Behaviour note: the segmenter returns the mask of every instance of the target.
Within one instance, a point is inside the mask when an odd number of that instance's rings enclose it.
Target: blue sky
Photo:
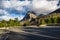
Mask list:
[[[6,20],[13,19],[14,20],[16,18],[20,19],[19,20],[23,19],[23,18],[26,14],[28,11],[33,11],[37,14],[35,15],[43,14],[47,14],[59,8],[60,7],[60,3],[59,0],[0,0],[0,20],[4,20],[2,19]],[[58,4],[58,5],[57,6],[57,4]]]

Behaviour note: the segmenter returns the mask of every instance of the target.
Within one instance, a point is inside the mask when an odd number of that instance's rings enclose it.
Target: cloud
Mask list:
[[[21,1],[23,2],[15,0],[14,1],[10,0],[10,1],[3,0],[1,1],[0,2],[1,2],[0,6],[1,4],[0,9],[2,9],[2,12],[3,10],[5,15],[0,16],[0,20],[1,19],[9,20],[11,17],[13,19],[17,17],[17,19],[18,17],[20,21],[22,18],[23,18],[27,11],[25,7],[24,6],[28,7],[26,6],[30,5],[30,1]],[[5,14],[6,12],[7,10],[7,14]],[[1,15],[1,14],[0,13],[0,15]],[[8,14],[10,15],[7,15]],[[6,18],[7,19],[5,19],[5,18]]]
[[[0,16],[7,15],[9,15],[7,11],[0,9]]]
[[[23,19],[24,16],[20,15],[22,16],[15,16],[15,17],[8,15],[3,15],[5,16],[0,16],[1,21],[2,19],[8,21],[10,19],[16,20],[15,19],[15,18],[19,18],[17,19],[19,20]]]
[[[18,9],[10,8],[6,8],[8,9],[4,9],[9,12],[9,14],[21,15],[25,14],[23,15],[25,15],[26,11],[24,9],[18,8],[20,9],[16,8]]]
[[[8,11],[0,9],[0,20],[4,20],[9,21],[7,20],[11,19],[15,20],[13,19],[18,18],[20,20],[24,17],[21,13],[21,15],[18,14],[18,16],[16,12],[16,14],[10,14]]]
[[[6,9],[2,10],[4,9],[0,9],[0,20],[5,20],[9,21],[7,20],[11,19],[15,20],[13,19],[18,18],[20,21],[23,17],[25,16],[23,16],[25,11],[22,11],[22,8],[20,12],[19,9],[15,9],[11,8],[10,9],[8,8]]]
[[[12,13],[13,11],[16,15],[17,12],[17,15],[20,11],[20,14],[24,12],[26,13],[27,12],[26,7],[27,9],[31,7],[28,7],[30,5],[30,1],[21,1],[23,2],[19,1],[3,1],[1,4],[3,8],[3,9],[7,10],[7,11]],[[33,8],[31,8],[31,9],[32,9]],[[15,11],[16,11],[16,12],[15,13]]]
[[[0,16],[0,20],[1,19],[8,21],[10,19],[14,19],[14,18],[6,15],[4,16]]]
[[[37,13],[39,13],[36,15],[41,14],[46,14],[51,12],[57,9],[59,7],[57,6],[58,0],[49,0],[51,1],[43,0],[44,1],[40,0],[33,0],[33,10]]]
[[[58,1],[56,0],[46,0],[49,1]]]
[[[2,4],[4,8],[11,8],[9,7],[14,8],[21,6],[19,7],[23,6],[26,6],[30,4],[30,1],[21,1],[23,2],[19,1],[3,1]]]
[[[14,18],[9,16],[10,14],[5,10],[0,9],[0,19],[3,20],[7,20],[7,22],[10,18]]]
[[[47,14],[57,9],[58,8],[57,3],[58,5],[58,0],[27,0],[23,1],[19,0],[7,0],[9,1],[5,0],[0,0],[0,16],[1,14],[0,18],[2,19],[9,20],[11,17],[13,19],[17,17],[17,19],[18,17],[20,21],[25,15],[28,11],[32,11],[36,12],[37,15],[42,14]]]

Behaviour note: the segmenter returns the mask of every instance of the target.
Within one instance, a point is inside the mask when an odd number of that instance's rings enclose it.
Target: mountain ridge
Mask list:
[[[60,8],[58,9],[57,9],[54,11],[46,15],[42,14],[41,14],[37,16],[36,13],[32,12],[28,12],[22,20],[22,21],[26,21],[30,19],[30,15],[28,14],[33,14],[32,17],[34,15],[38,17],[36,18],[32,18],[35,19],[40,18],[38,19],[43,18],[49,17],[49,15],[55,14],[56,12],[56,14],[60,13]],[[31,18],[31,20],[32,20],[32,19]]]

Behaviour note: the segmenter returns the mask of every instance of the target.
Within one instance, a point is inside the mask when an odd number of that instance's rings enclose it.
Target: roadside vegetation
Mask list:
[[[39,21],[39,25],[44,25],[45,24],[47,25],[52,24],[50,25],[54,24],[56,25],[60,24],[60,15],[54,14],[52,15],[50,15],[45,18],[41,18]]]
[[[30,22],[28,21],[21,23],[22,22],[18,21],[18,18],[15,18],[15,20],[10,19],[9,21],[5,21],[5,20],[0,21],[0,27],[14,27],[17,26],[15,27],[24,26],[29,26],[30,24]]]

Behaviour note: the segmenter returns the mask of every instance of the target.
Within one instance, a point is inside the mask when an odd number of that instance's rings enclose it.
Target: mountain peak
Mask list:
[[[32,12],[29,11],[26,13],[31,14],[35,14],[35,12],[31,11]]]
[[[29,20],[31,18],[37,18],[36,14],[33,12],[27,12],[27,13],[23,19],[22,18],[23,22],[25,20]]]

